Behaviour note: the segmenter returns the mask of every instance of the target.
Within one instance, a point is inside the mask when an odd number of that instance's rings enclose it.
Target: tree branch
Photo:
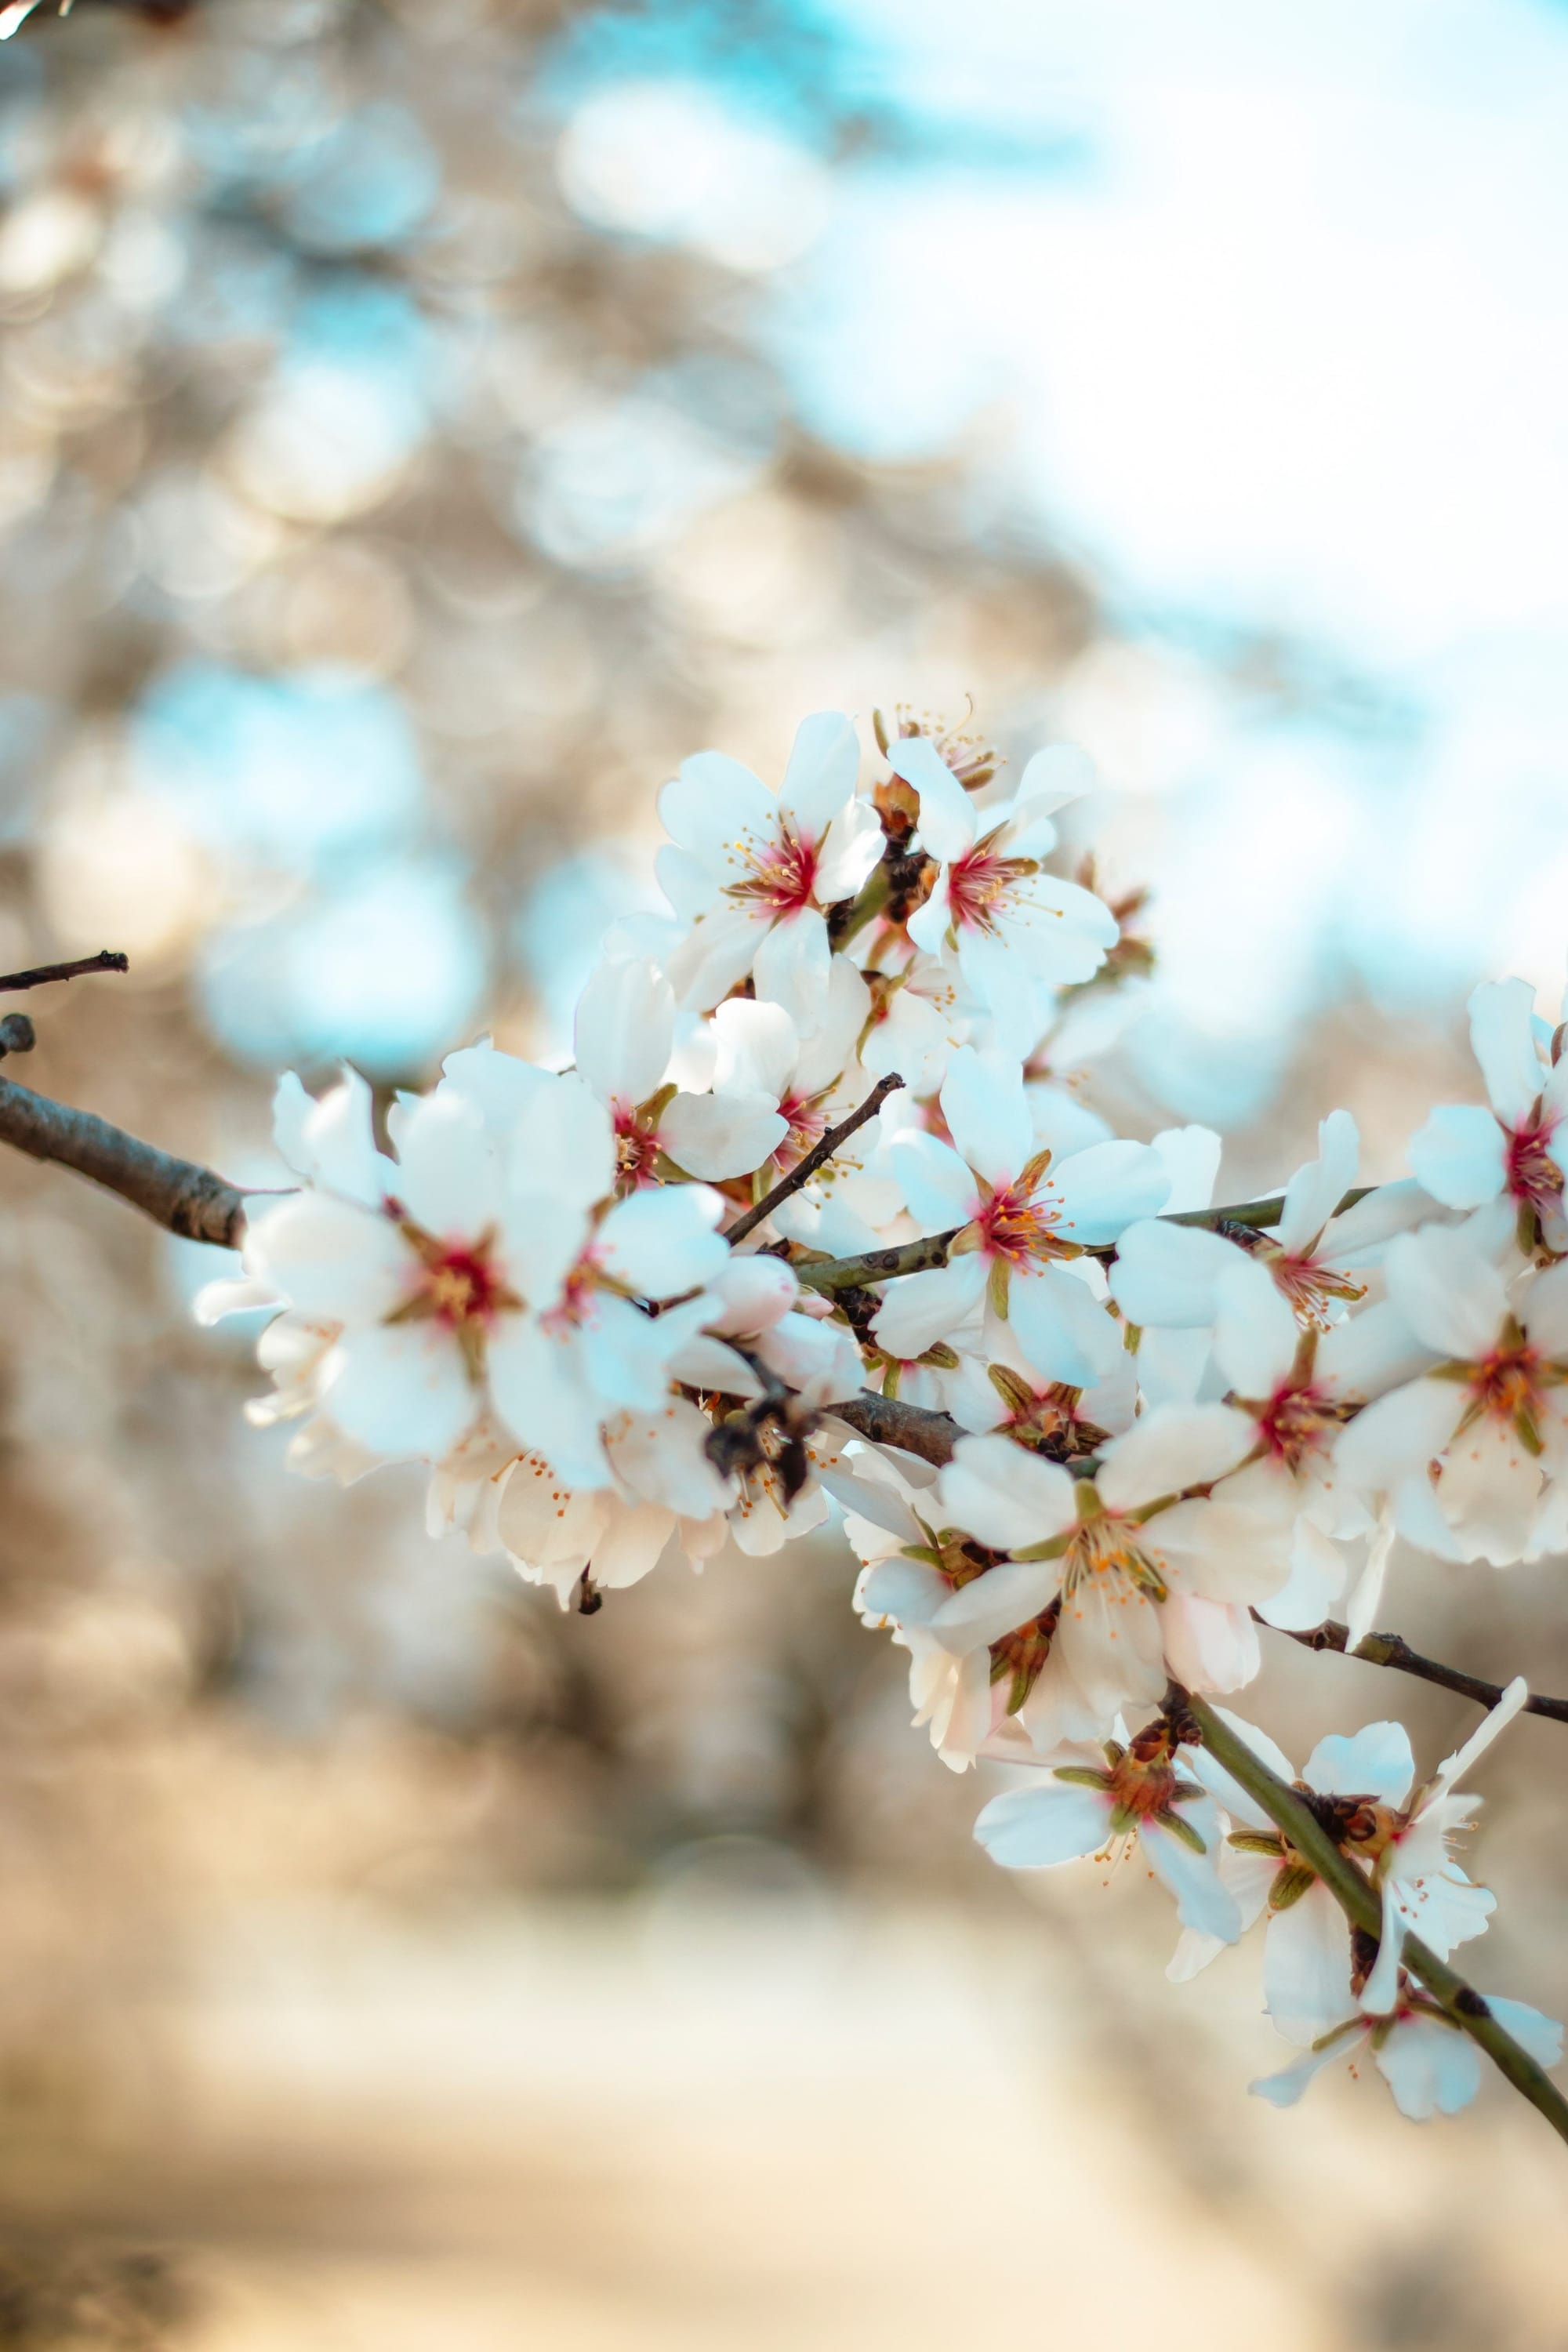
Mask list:
[[[1287,1786],[1203,1698],[1173,1685],[1170,1698],[1190,1716],[1205,1748],[1268,1816],[1305,1863],[1327,1886],[1352,1923],[1376,1937],[1381,1927],[1381,1904],[1371,1880],[1342,1851],[1296,1790]],[[1405,1936],[1403,1959],[1454,2024],[1468,2034],[1559,2135],[1568,2142],[1568,2099],[1493,2016],[1482,1996],[1415,1936]]]
[[[811,1176],[841,1148],[845,1141],[875,1116],[889,1095],[903,1086],[903,1080],[896,1072],[881,1078],[855,1112],[830,1130],[756,1203],[726,1230],[724,1238],[732,1244],[749,1234],[786,1199],[804,1187]]]
[[[244,1228],[244,1194],[211,1171],[176,1158],[142,1141],[89,1113],[66,1107],[0,1076],[0,1139],[37,1159],[67,1166],[120,1195],[166,1229],[183,1237],[226,1247],[237,1246]]]
[[[952,1416],[866,1391],[855,1399],[828,1405],[824,1411],[873,1442],[891,1445],[939,1466],[951,1460],[956,1441],[964,1433]]]
[[[797,1265],[796,1271],[803,1285],[826,1292],[857,1287],[935,1268],[947,1263],[949,1246],[963,1228],[956,1228],[908,1244],[841,1259]],[[1284,1195],[1277,1194],[1249,1202],[1171,1214],[1158,1221],[1214,1231],[1228,1223],[1263,1230],[1278,1223],[1284,1211]],[[1380,1188],[1373,1186],[1354,1188],[1345,1193],[1333,1213],[1340,1215]],[[1086,1246],[1082,1254],[1108,1262],[1115,1260],[1116,1244]]]
[[[1502,1686],[1417,1653],[1398,1634],[1370,1633],[1353,1649],[1348,1648],[1349,1630],[1344,1623],[1331,1620],[1310,1631],[1273,1628],[1310,1650],[1337,1652],[1363,1662],[1396,1670],[1456,1693],[1489,1709],[1497,1705],[1503,1695]],[[1568,1700],[1531,1693],[1523,1709],[1556,1722],[1568,1723]],[[1268,1622],[1254,1610],[1253,1615],[1260,1624]]]
[[[0,992],[13,992],[94,972],[107,971],[124,972],[129,970],[129,958],[124,952],[104,950],[92,956],[29,969],[0,977]]]
[[[864,1286],[898,1276],[937,1268],[946,1264],[949,1246],[963,1228],[956,1228],[912,1242],[840,1259],[796,1263],[795,1269],[803,1286],[828,1293]]]

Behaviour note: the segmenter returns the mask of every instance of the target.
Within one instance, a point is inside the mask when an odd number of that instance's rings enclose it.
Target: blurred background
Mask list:
[[[514,1050],[554,1050],[602,927],[650,900],[656,788],[687,751],[717,742],[774,774],[802,712],[906,703],[973,719],[1013,763],[1059,734],[1095,752],[1105,786],[1073,822],[1110,896],[1148,884],[1160,964],[1086,1092],[1131,1134],[1196,1118],[1225,1130],[1232,1198],[1288,1171],[1335,1102],[1361,1118],[1367,1179],[1394,1175],[1429,1102],[1474,1097],[1462,1005],[1477,978],[1523,971],[1555,1018],[1568,929],[1568,468],[1563,436],[1568,11],[1534,0],[81,0],[65,21],[40,6],[0,50],[0,968],[115,946],[133,971],[30,1000],[41,1042],[22,1077],[248,1181],[268,1181],[271,1075],[350,1057],[391,1086],[487,1027]],[[5,1163],[0,1232],[0,2346],[263,2352],[942,2346],[996,2328],[1023,2342],[1124,2345],[1173,2330],[1217,2347],[1563,2348],[1557,2154],[1537,2118],[1493,2086],[1461,2124],[1405,2126],[1376,2083],[1327,2077],[1293,2117],[1246,2099],[1247,2076],[1280,2063],[1248,1948],[1181,1990],[1163,1979],[1173,1923],[1135,1869],[1020,1885],[968,1843],[980,1797],[910,1732],[899,1655],[855,1624],[839,1541],[660,1573],[587,1622],[423,1529],[412,1474],[331,1492],[284,1475],[280,1435],[244,1425],[252,1332],[194,1333],[188,1297],[221,1264],[62,1174]],[[1490,1764],[1481,1871],[1504,1901],[1479,1979],[1563,2015],[1568,1993],[1561,1731],[1526,1721]],[[1403,1562],[1384,1613],[1424,1648],[1568,1690],[1560,1563],[1500,1576]],[[1399,1712],[1431,1763],[1473,1719],[1458,1701],[1279,1642],[1249,1706],[1300,1759],[1320,1732]]]

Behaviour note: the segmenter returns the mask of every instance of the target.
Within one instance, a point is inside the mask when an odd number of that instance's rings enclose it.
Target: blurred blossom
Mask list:
[[[617,82],[588,98],[574,113],[562,136],[558,162],[563,189],[576,211],[596,225],[689,245],[734,270],[761,271],[777,268],[805,252],[823,230],[829,211],[826,175],[816,158],[759,121],[744,121],[698,82],[647,79]]]
[[[653,877],[654,839],[650,838],[644,862],[605,847],[562,860],[548,870],[520,909],[515,925],[517,943],[542,1006],[541,1052],[570,1052],[574,1011],[584,984],[599,956],[599,940],[613,923],[628,915],[666,910]]]
[[[93,257],[101,236],[102,221],[99,208],[85,197],[66,190],[43,192],[16,206],[0,226],[0,295],[26,295],[42,291],[85,267]]]
[[[110,937],[132,958],[140,977],[153,976],[175,964],[213,918],[216,882],[209,860],[174,810],[153,795],[112,782],[103,772],[113,763],[92,745],[79,745],[61,781],[55,810],[46,824],[39,852],[38,885],[41,906],[53,934],[68,952],[91,951]]]
[[[283,201],[283,214],[294,234],[305,244],[329,253],[399,242],[407,237],[429,215],[440,187],[438,158],[416,118],[403,107],[373,103],[333,125],[319,143],[303,153]]]
[[[544,434],[526,467],[518,506],[525,528],[547,553],[563,562],[589,566],[626,562],[650,552],[686,520],[742,488],[756,473],[754,461],[710,435],[675,406],[658,399],[637,395],[619,403],[584,409]]]
[[[427,1066],[462,1035],[476,1016],[488,973],[487,950],[467,904],[461,870],[426,856],[418,862],[395,856],[357,865],[342,884],[261,923],[217,934],[202,955],[198,976],[206,1013],[216,1034],[233,1052],[265,1067],[350,1059],[373,1076],[401,1076]]]
[[[313,299],[298,314],[284,357],[257,401],[238,421],[229,444],[228,463],[240,488],[258,502],[294,520],[327,523],[379,504],[395,486],[426,431],[428,414],[424,390],[427,342],[408,298],[390,288],[349,280]]]
[[[300,873],[405,833],[422,810],[423,784],[414,738],[399,705],[380,688],[330,671],[300,671],[283,677],[258,677],[214,663],[188,662],[155,680],[142,698],[133,725],[133,763],[145,792],[168,803],[189,832],[217,852]]]

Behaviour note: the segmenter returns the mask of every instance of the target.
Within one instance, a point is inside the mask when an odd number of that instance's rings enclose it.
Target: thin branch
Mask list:
[[[66,1107],[5,1078],[0,1078],[0,1139],[37,1159],[64,1165],[112,1191],[177,1235],[221,1246],[237,1247],[244,1228],[244,1194],[209,1170],[178,1159],[132,1137],[90,1113]]]
[[[1456,1693],[1489,1709],[1497,1705],[1504,1694],[1502,1686],[1417,1653],[1398,1634],[1370,1633],[1352,1649],[1348,1647],[1349,1629],[1339,1621],[1329,1621],[1310,1631],[1274,1628],[1310,1650],[1336,1652],[1364,1662],[1396,1670]],[[1556,1722],[1568,1723],[1568,1700],[1531,1693],[1523,1709]],[[1258,1622],[1268,1622],[1254,1612]]]
[[[72,961],[49,964],[0,976],[0,993],[17,992],[95,972],[111,971],[123,973],[129,970],[129,958],[124,952],[103,950],[94,955]]]
[[[803,1285],[826,1292],[858,1287],[945,1265],[950,1246],[963,1228],[955,1228],[901,1245],[816,1264],[798,1264],[795,1269]],[[1213,1230],[1230,1223],[1262,1230],[1277,1223],[1284,1212],[1284,1195],[1278,1194],[1249,1202],[1171,1214],[1159,1222]],[[1332,1213],[1340,1215],[1380,1188],[1361,1186],[1346,1192]],[[1115,1243],[1088,1246],[1083,1254],[1110,1263],[1118,1255]]]
[[[1342,1851],[1298,1792],[1286,1785],[1204,1699],[1173,1685],[1170,1697],[1190,1715],[1205,1746],[1275,1823],[1304,1862],[1327,1886],[1352,1923],[1376,1938],[1381,1926],[1381,1902],[1370,1879]],[[1468,2033],[1559,2135],[1568,2142],[1568,2099],[1496,2019],[1482,1996],[1415,1936],[1405,1936],[1403,1959],[1454,2024]]]
[[[946,1264],[949,1246],[963,1228],[956,1228],[912,1242],[840,1259],[795,1263],[795,1271],[803,1286],[828,1294],[860,1287],[899,1276],[933,1269]]]
[[[877,1114],[888,1096],[903,1086],[902,1077],[894,1073],[882,1077],[851,1116],[826,1132],[816,1144],[759,1201],[726,1230],[724,1238],[732,1244],[745,1237],[769,1216],[777,1206],[799,1190],[826,1161],[831,1159],[848,1139]]]
[[[952,1416],[867,1391],[852,1400],[836,1402],[825,1410],[831,1415],[872,1442],[891,1445],[939,1466],[951,1460],[956,1442],[964,1433]]]

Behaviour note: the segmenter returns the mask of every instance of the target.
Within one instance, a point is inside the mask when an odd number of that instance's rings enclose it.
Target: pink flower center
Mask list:
[[[782,1172],[786,1172],[813,1149],[826,1130],[828,1124],[826,1109],[816,1098],[788,1096],[779,1103],[779,1112],[788,1124],[789,1131],[779,1150],[777,1157]]]
[[[617,1105],[614,1113],[617,1180],[627,1188],[639,1188],[651,1183],[661,1147],[657,1130],[640,1122],[635,1108]]]
[[[1015,892],[1019,883],[1037,871],[1037,861],[1026,858],[1012,858],[998,855],[991,845],[996,837],[993,834],[949,867],[948,887],[952,919],[956,928],[971,927],[990,934],[996,930],[998,916],[1009,896]]]
[[[742,841],[734,845],[749,871],[742,880],[726,886],[726,895],[740,901],[763,908],[778,918],[796,912],[812,903],[818,866],[818,845],[796,836],[787,821],[781,820],[777,835],[761,848]]]
[[[451,1328],[466,1322],[489,1322],[496,1311],[503,1286],[485,1249],[479,1245],[451,1248],[425,1269],[424,1286],[435,1315]]]
[[[1258,1417],[1258,1433],[1269,1454],[1289,1470],[1296,1470],[1310,1454],[1321,1449],[1339,1417],[1314,1389],[1285,1386],[1275,1392]]]
[[[1031,1195],[1016,1186],[998,1188],[984,1205],[974,1222],[980,1232],[982,1250],[987,1255],[1018,1266],[1071,1254],[1056,1237],[1055,1228],[1061,1209],[1048,1184]]]
[[[1274,1280],[1302,1322],[1325,1330],[1333,1320],[1333,1302],[1353,1302],[1365,1296],[1366,1286],[1343,1272],[1308,1257],[1265,1251],[1260,1252]]]
[[[1475,1363],[1468,1386],[1474,1410],[1503,1422],[1532,1417],[1541,1397],[1542,1363],[1536,1351],[1525,1344],[1500,1349]]]
[[[1563,1192],[1563,1175],[1546,1150],[1555,1131],[1555,1120],[1531,1124],[1507,1133],[1506,1169],[1508,1189],[1512,1196],[1539,1213],[1561,1203]]]

